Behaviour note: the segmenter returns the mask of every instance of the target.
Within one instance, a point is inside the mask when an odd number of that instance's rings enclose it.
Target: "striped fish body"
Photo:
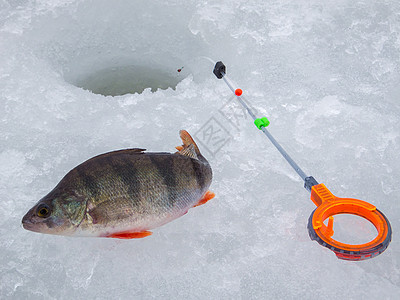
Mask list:
[[[181,136],[184,143],[176,153],[148,153],[141,149],[128,149],[111,152],[94,157],[81,164],[69,172],[52,191],[39,202],[46,203],[51,206],[51,210],[61,210],[72,220],[68,220],[72,225],[60,232],[52,232],[41,230],[26,229],[47,233],[82,236],[96,236],[125,238],[140,237],[151,234],[148,230],[158,227],[183,215],[191,208],[199,204],[206,197],[210,198],[210,192],[206,193],[212,181],[212,170],[207,160],[203,157],[189,134],[185,131],[181,131]],[[53,200],[65,202],[55,204]],[[65,205],[69,202],[74,203]]]
[[[79,190],[87,199],[87,211],[84,221],[80,224],[78,234],[85,235],[99,234],[103,236],[124,231],[140,232],[158,227],[183,215],[192,207],[196,205],[209,188],[212,176],[211,169],[207,162],[177,153],[173,154],[167,153],[146,153],[140,152],[136,149],[132,149],[108,153],[94,158],[84,163],[73,170],[71,175],[76,180],[75,185],[80,186]]]

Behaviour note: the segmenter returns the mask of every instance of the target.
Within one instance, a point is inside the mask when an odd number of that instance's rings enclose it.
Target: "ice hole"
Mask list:
[[[109,2],[105,0],[97,0],[95,6],[87,1],[79,2],[73,11],[61,9],[57,12],[59,16],[55,18],[50,14],[38,18],[33,25],[27,38],[27,43],[38,61],[48,65],[68,83],[91,92],[107,96],[115,96],[127,94],[140,93],[149,88],[154,92],[158,89],[175,89],[178,83],[188,76],[200,71],[195,66],[199,56],[207,55],[205,49],[207,45],[201,37],[193,34],[188,25],[191,18],[186,7],[174,5],[167,3],[147,3],[142,5],[137,1],[116,1],[112,10],[108,8]]]
[[[100,94],[106,96],[116,96],[128,94],[141,93],[147,88],[150,88],[153,93],[159,89],[166,89],[170,88],[175,89],[177,85],[183,78],[179,71],[178,67],[167,70],[157,66],[131,65],[127,65],[125,66],[112,66],[101,69],[80,77],[71,82],[76,86],[92,92],[95,94]]]

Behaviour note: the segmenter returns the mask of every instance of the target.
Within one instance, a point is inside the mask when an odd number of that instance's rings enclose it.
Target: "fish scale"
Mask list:
[[[138,156],[127,155],[121,154],[127,157],[116,159],[110,163],[109,159],[104,162],[102,169],[107,175],[98,179],[99,182],[104,182],[105,188],[99,190],[101,191],[89,199],[90,203],[93,205],[93,209],[88,211],[94,222],[98,227],[121,224],[126,223],[130,224],[135,222],[140,223],[150,215],[156,218],[160,218],[166,213],[174,213],[174,202],[179,203],[176,209],[180,209],[189,205],[190,199],[194,198],[191,192],[194,190],[201,194],[202,187],[198,186],[194,170],[188,167],[187,160],[193,160],[179,154],[173,155],[169,154],[149,153]],[[173,161],[182,167],[179,170],[175,171]],[[124,211],[135,212],[141,212],[137,215],[129,213],[125,215]],[[133,163],[135,168],[126,167]],[[120,185],[123,185],[123,189],[115,188]],[[176,177],[180,178],[178,185]],[[113,202],[109,200],[116,197]],[[168,161],[168,167],[164,162]],[[131,178],[135,179],[128,182]],[[117,168],[118,172],[114,172]]]
[[[204,203],[214,196],[211,192],[207,192],[212,180],[212,171],[208,162],[201,154],[196,144],[186,131],[180,131],[183,144],[182,149],[175,153],[163,153],[144,152],[144,149],[135,148],[110,152],[92,158],[81,164],[69,172],[60,182],[55,189],[39,201],[24,217],[23,224],[26,229],[39,232],[66,235],[120,237],[120,238],[135,237],[148,230],[162,225],[185,214],[192,207]],[[44,205],[53,213],[44,219],[38,215],[38,209]]]

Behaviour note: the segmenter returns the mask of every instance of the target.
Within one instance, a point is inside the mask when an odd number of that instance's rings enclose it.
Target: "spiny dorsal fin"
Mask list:
[[[131,148],[127,149],[123,149],[114,151],[112,153],[131,154],[143,154],[146,149],[138,148]]]
[[[198,157],[195,151],[194,145],[192,144],[191,143],[188,147],[184,148],[178,152],[176,152],[182,155],[190,157],[196,159],[198,159]]]
[[[137,148],[131,148],[129,149],[116,150],[114,151],[101,154],[100,154],[89,159],[85,162],[85,163],[101,157],[103,158],[116,155],[117,154],[124,154],[135,155],[144,154],[146,150],[147,149]]]

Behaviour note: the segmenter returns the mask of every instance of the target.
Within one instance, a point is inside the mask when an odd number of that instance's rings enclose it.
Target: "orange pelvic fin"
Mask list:
[[[175,147],[178,151],[182,151],[184,149],[183,146],[177,146]]]
[[[140,232],[126,232],[114,233],[106,237],[113,238],[126,239],[143,238],[152,234],[152,232],[150,231],[144,231]]]
[[[215,193],[211,192],[212,191],[207,191],[205,194],[194,207],[196,207],[204,204],[210,200],[215,197]]]

